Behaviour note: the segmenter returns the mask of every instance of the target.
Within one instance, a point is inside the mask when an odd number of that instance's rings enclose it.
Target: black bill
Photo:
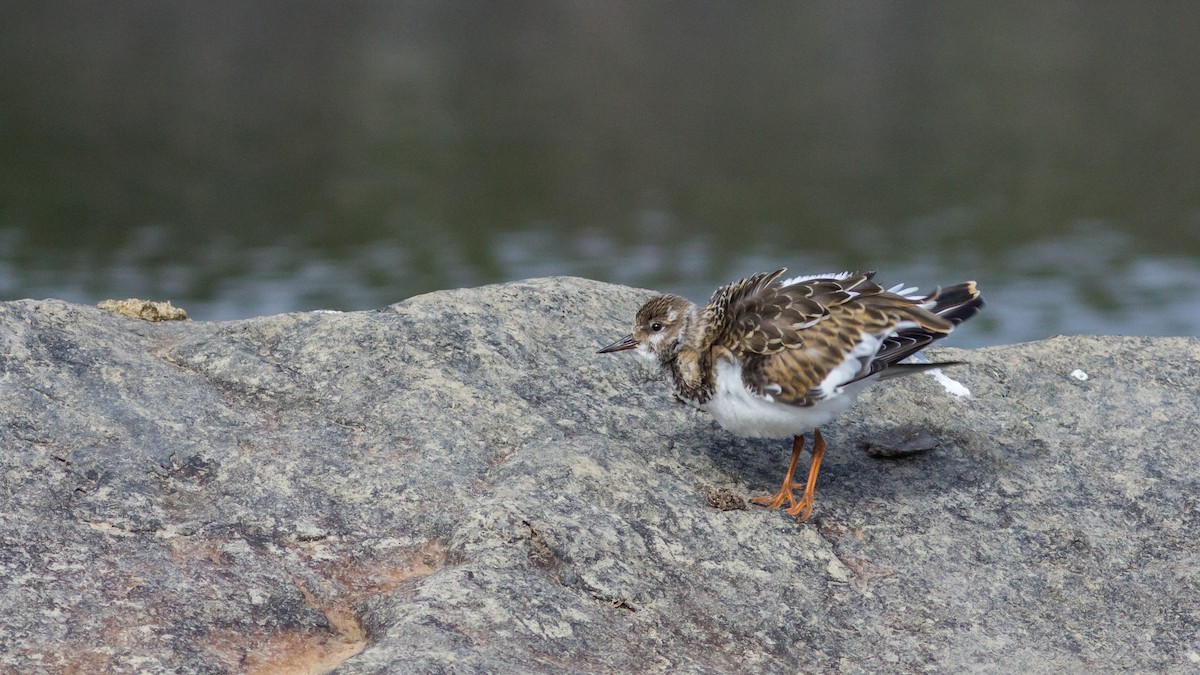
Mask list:
[[[637,348],[638,342],[632,334],[631,334],[599,350],[598,353],[608,353]]]

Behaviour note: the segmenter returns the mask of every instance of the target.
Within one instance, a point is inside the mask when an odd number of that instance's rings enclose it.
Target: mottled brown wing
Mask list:
[[[770,284],[786,271],[785,267],[770,273],[760,273],[716,289],[703,313],[704,323],[707,327],[706,345],[710,345],[721,336],[728,334],[729,328],[737,319],[737,315],[747,303],[752,303],[758,295],[770,289]]]
[[[871,281],[869,275],[858,275],[839,280],[816,280],[781,289],[790,296],[799,292],[806,308],[810,302],[822,307],[822,314],[809,325],[797,328],[786,311],[778,313],[779,319],[767,319],[754,326],[747,317],[745,337],[741,339],[745,361],[742,377],[752,390],[773,396],[777,401],[799,405],[811,405],[830,394],[818,387],[830,372],[844,361],[865,335],[884,335],[901,324],[912,323],[916,329],[940,336],[953,329],[952,322],[920,307],[925,298],[914,299],[887,292]],[[850,382],[860,375],[870,373],[875,354],[862,354]]]
[[[812,279],[786,286],[767,286],[743,297],[731,309],[732,318],[726,345],[736,353],[773,354],[799,345],[803,340],[803,334],[825,321],[842,305],[857,298],[881,293],[882,288],[870,281],[872,273],[850,275],[843,279],[829,278]]]

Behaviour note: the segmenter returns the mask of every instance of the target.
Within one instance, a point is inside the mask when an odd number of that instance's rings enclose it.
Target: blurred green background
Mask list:
[[[133,296],[172,300],[200,319],[224,319],[295,310],[373,308],[430,290],[552,274],[569,274],[677,292],[702,300],[721,282],[781,265],[807,273],[855,268],[879,269],[879,280],[929,286],[977,278],[989,301],[989,309],[952,341],[961,346],[1014,342],[1061,333],[1200,334],[1200,3],[1194,2],[570,2],[5,2],[0,12],[0,298],[57,297],[83,302]]]

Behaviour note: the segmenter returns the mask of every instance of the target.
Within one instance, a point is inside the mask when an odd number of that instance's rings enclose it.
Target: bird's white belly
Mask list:
[[[756,395],[744,386],[741,365],[723,358],[716,362],[715,384],[712,398],[702,408],[710,413],[722,427],[737,435],[751,437],[783,438],[801,434],[826,424],[853,405],[859,392],[870,383],[863,381],[861,386],[846,387],[841,392],[810,406],[797,406],[773,401],[770,397]]]

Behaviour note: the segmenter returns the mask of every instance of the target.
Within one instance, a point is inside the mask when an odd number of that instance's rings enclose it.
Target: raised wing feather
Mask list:
[[[743,379],[750,389],[785,403],[808,406],[834,393],[840,386],[882,370],[953,330],[954,322],[922,307],[937,296],[915,297],[888,292],[872,281],[872,273],[840,275],[836,278],[807,278],[787,286],[769,285],[782,271],[732,284],[714,295],[714,301],[724,304],[715,314],[721,316],[725,327],[716,343],[744,359]],[[877,359],[880,354],[895,358]]]
[[[865,295],[874,295],[883,290],[871,281],[872,272],[835,278],[812,278],[787,285],[774,285],[758,288],[755,293],[743,295],[730,309],[731,319],[727,346],[737,353],[748,353],[768,355],[800,346],[804,340],[804,335],[826,320],[843,305]]]

